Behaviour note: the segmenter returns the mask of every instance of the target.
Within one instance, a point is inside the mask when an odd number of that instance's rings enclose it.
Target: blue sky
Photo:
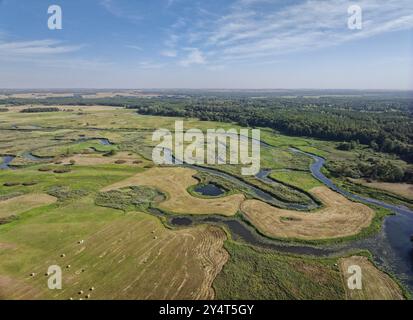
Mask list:
[[[366,0],[356,1],[332,0],[203,0],[69,0],[0,0],[0,88],[345,88],[368,89],[413,89],[413,75],[413,0]],[[49,30],[47,8],[54,4],[60,5],[63,12],[63,30]],[[362,7],[362,30],[352,30],[347,27],[348,7],[351,3]]]

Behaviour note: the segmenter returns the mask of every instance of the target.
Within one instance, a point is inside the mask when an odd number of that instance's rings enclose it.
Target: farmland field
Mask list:
[[[154,129],[163,128],[173,131],[176,117],[138,115],[135,110],[121,107],[102,106],[58,105],[59,111],[51,112],[25,113],[21,111],[29,105],[11,107],[0,115],[0,151],[4,168],[0,174],[0,299],[310,299],[401,299],[409,296],[391,276],[386,276],[370,261],[359,260],[369,271],[369,277],[381,279],[380,286],[385,288],[379,296],[368,288],[359,295],[349,294],[344,284],[345,270],[349,260],[347,250],[330,249],[336,253],[326,257],[297,254],[256,247],[248,243],[248,239],[239,238],[224,224],[203,222],[185,226],[170,224],[170,217],[194,219],[204,217],[234,219],[270,242],[275,238],[287,241],[343,239],[360,234],[374,222],[376,208],[352,201],[329,189],[310,174],[311,158],[291,151],[291,147],[332,159],[342,156],[352,157],[350,152],[336,151],[331,142],[283,135],[262,129],[262,138],[272,148],[261,148],[261,166],[267,170],[269,180],[241,176],[239,165],[191,167],[157,166],[151,161],[151,151],[155,144],[151,139]],[[238,125],[189,118],[184,120],[185,128],[198,128],[204,131],[210,128],[242,128]],[[63,290],[49,290],[47,286],[48,268],[51,264],[61,266],[63,274]],[[225,191],[222,196],[206,197],[192,191],[197,184],[215,183]],[[278,208],[261,197],[258,190],[275,199],[284,208]],[[310,212],[294,209],[294,205],[312,208]],[[162,216],[153,214],[152,208],[161,210]]]

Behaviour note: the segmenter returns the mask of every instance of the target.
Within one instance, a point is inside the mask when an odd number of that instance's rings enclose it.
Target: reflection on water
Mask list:
[[[303,153],[311,157],[315,160],[310,168],[313,176],[330,188],[350,199],[382,207],[393,211],[395,214],[385,218],[383,229],[379,234],[369,238],[357,241],[351,245],[357,248],[368,249],[373,255],[376,263],[397,276],[408,288],[413,293],[413,244],[410,239],[413,234],[413,212],[407,208],[389,204],[378,200],[353,194],[337,186],[320,171],[326,161],[323,158],[291,148],[293,152]]]
[[[224,194],[226,192],[216,185],[212,183],[208,183],[210,184],[202,185],[202,184],[195,187],[194,190],[196,192],[203,195],[208,196],[219,196]]]
[[[9,165],[14,159],[16,157],[12,156],[6,156],[2,157],[2,162],[0,164],[0,169],[2,170],[11,169],[11,167]]]

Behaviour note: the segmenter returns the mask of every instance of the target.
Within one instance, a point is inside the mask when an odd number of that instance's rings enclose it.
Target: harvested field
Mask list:
[[[241,209],[249,221],[261,232],[271,237],[280,238],[292,238],[306,240],[313,240],[345,237],[357,234],[364,228],[369,226],[374,216],[374,211],[370,208],[362,204],[353,202],[326,187],[322,186],[311,189],[310,192],[316,197],[321,200],[325,207],[315,212],[301,212],[276,208],[257,200],[247,200],[242,204]]]
[[[365,186],[382,190],[390,192],[404,197],[409,199],[413,199],[413,186],[412,184],[404,183],[396,183],[376,182],[378,181],[370,182],[365,181],[367,180],[361,179],[350,179],[353,181],[357,183],[359,183]]]
[[[120,152],[115,155],[110,157],[97,154],[80,154],[67,158],[63,160],[62,164],[70,164],[70,161],[74,161],[76,165],[88,166],[89,165],[98,165],[113,164],[117,161],[124,161],[124,164],[131,165],[138,165],[142,166],[149,162],[138,156],[134,155],[130,155],[126,152]],[[139,161],[139,164],[134,162]]]
[[[10,216],[19,214],[34,208],[43,206],[48,205],[53,203],[57,200],[55,197],[45,194],[26,194],[21,196],[16,197],[6,200],[0,202],[0,218],[4,218]]]
[[[56,241],[60,244],[41,249],[33,247],[28,243],[21,244],[23,253],[36,250],[36,262],[21,265],[14,275],[4,275],[5,282],[0,281],[0,293],[7,299],[86,299],[90,293],[89,299],[211,299],[215,297],[211,284],[228,259],[228,254],[223,246],[226,235],[220,228],[205,225],[194,228],[173,231],[165,228],[157,218],[138,212],[132,212],[113,220],[109,220],[102,224],[94,224],[94,228],[88,228],[80,237],[77,223],[67,223],[64,228],[58,224],[51,224],[49,233],[37,233],[35,243],[41,243],[46,240],[53,242],[54,237],[61,237],[64,241]],[[63,290],[48,290],[46,273],[48,265],[59,264],[63,270]],[[14,262],[16,253],[11,252],[1,257]],[[102,214],[115,211],[106,209],[98,209]],[[30,231],[22,229],[24,238]]]
[[[244,197],[241,193],[225,197],[213,199],[203,199],[194,197],[187,192],[187,188],[199,182],[192,176],[196,174],[196,171],[188,168],[171,167],[165,168],[156,167],[145,171],[125,180],[116,183],[104,188],[102,191],[107,191],[135,185],[143,185],[156,188],[169,195],[168,199],[160,204],[160,208],[176,213],[187,214],[219,214],[229,216],[233,215],[237,212]]]
[[[346,290],[346,298],[350,300],[403,300],[404,298],[402,291],[398,285],[390,276],[376,268],[366,257],[360,256],[353,256],[346,258],[341,258],[339,261],[340,268],[344,279],[344,286]],[[348,278],[352,275],[348,273],[348,267],[354,265],[360,266],[362,274],[362,289],[360,290],[355,289],[353,290],[349,289],[347,284]]]

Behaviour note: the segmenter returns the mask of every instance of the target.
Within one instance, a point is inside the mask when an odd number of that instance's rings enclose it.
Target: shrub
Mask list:
[[[53,170],[54,173],[59,174],[67,173],[71,172],[71,169],[67,168],[61,168]]]
[[[127,162],[124,160],[118,159],[120,160],[116,160],[115,163],[116,164],[123,164]]]
[[[112,208],[121,210],[125,211],[132,210],[143,210],[149,207],[152,203],[161,201],[166,198],[162,193],[154,189],[146,187],[139,186],[135,187],[132,187],[120,190],[114,190],[106,192],[99,192],[95,200],[95,204],[100,206]]]
[[[49,112],[58,112],[59,110],[59,108],[53,107],[37,107],[35,108],[29,108],[23,109],[19,112],[26,113],[32,113]]]
[[[8,216],[6,217],[0,218],[0,225],[1,225],[12,222],[13,221],[18,219],[18,217],[14,215],[10,215],[12,216]]]
[[[21,185],[26,186],[32,186],[37,184],[38,183],[33,181],[31,182],[25,182]]]
[[[90,193],[86,190],[82,189],[73,189],[73,191],[70,187],[66,186],[52,186],[47,192],[48,194],[57,198],[61,201],[63,201],[83,197],[89,194]]]
[[[22,183],[16,182],[7,182],[3,184],[5,187],[9,187],[16,186],[20,185]]]
[[[52,170],[52,168],[48,167],[41,167],[37,170],[43,172],[47,172]]]

